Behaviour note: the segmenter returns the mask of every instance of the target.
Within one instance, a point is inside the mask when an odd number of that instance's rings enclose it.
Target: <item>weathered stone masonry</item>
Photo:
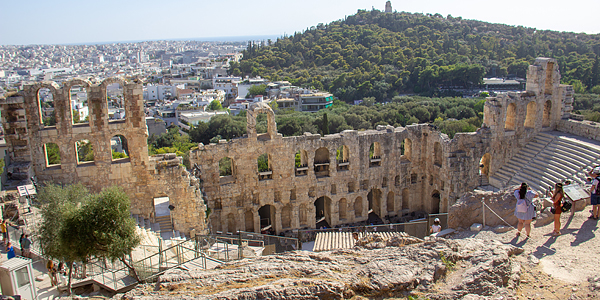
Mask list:
[[[459,196],[484,182],[523,146],[541,130],[554,130],[562,117],[568,115],[572,101],[571,86],[559,85],[560,77],[555,60],[540,58],[528,71],[527,92],[502,94],[488,99],[485,106],[484,125],[474,133],[459,133],[452,140],[426,124],[395,128],[389,126],[367,131],[347,131],[322,137],[308,133],[302,136],[284,138],[277,132],[273,113],[267,105],[252,105],[247,115],[248,122],[247,137],[208,145],[202,145],[190,155],[191,160],[201,166],[205,192],[212,212],[210,218],[212,230],[233,232],[237,230],[257,231],[266,224],[260,220],[269,217],[276,232],[303,227],[314,228],[317,218],[322,215],[331,226],[340,224],[366,220],[370,208],[381,217],[400,215],[410,211],[445,212]],[[256,133],[255,125],[257,113],[266,113],[268,118],[268,132],[261,135]],[[219,161],[226,157],[232,160],[232,175],[219,176]],[[258,173],[257,158],[265,152],[269,158],[269,172]],[[295,168],[295,153],[301,151],[303,169]],[[336,150],[344,145],[342,152],[348,154],[341,163],[337,161]],[[381,160],[369,158],[371,144]],[[261,215],[259,211],[265,207],[271,208]]]
[[[141,83],[127,82],[118,78],[109,78],[99,84],[77,79],[66,82],[61,88],[56,83],[46,82],[25,86],[23,91],[0,101],[3,123],[6,133],[6,139],[13,164],[7,168],[13,172],[14,179],[26,179],[34,175],[41,182],[72,183],[81,182],[95,192],[112,185],[121,186],[130,196],[132,204],[132,213],[142,215],[148,218],[153,218],[154,211],[153,198],[167,196],[175,208],[172,212],[174,228],[183,232],[188,232],[194,228],[198,232],[205,231],[205,205],[199,189],[198,179],[189,174],[174,155],[148,156],[147,134]],[[73,124],[70,106],[70,88],[76,85],[85,87],[88,91],[89,123]],[[109,120],[106,87],[112,83],[118,83],[123,87],[124,105],[126,116],[124,120]],[[44,126],[41,121],[38,93],[41,88],[48,88],[53,95],[54,109],[57,121],[56,126]],[[129,158],[113,160],[110,140],[115,135],[122,135],[126,141]],[[93,145],[94,161],[86,162],[77,162],[76,141],[87,140]],[[47,165],[45,146],[49,143],[55,143],[60,149],[61,164],[57,165]]]
[[[211,230],[232,232],[236,230],[259,231],[267,218],[276,232],[306,227],[311,228],[323,216],[330,226],[366,220],[370,209],[381,217],[401,215],[411,211],[444,212],[464,193],[485,182],[540,131],[584,128],[567,120],[572,108],[572,87],[560,84],[559,69],[554,59],[538,58],[528,71],[527,90],[519,93],[508,93],[488,98],[485,105],[483,126],[473,133],[459,133],[451,140],[428,124],[411,125],[405,127],[379,126],[377,130],[344,132],[325,136],[314,134],[285,138],[278,134],[273,111],[266,105],[253,105],[247,113],[247,135],[241,138],[198,147],[190,153],[191,164],[199,166],[206,201],[211,212],[209,217]],[[198,179],[191,177],[173,156],[147,157],[147,132],[143,113],[142,84],[109,79],[99,84],[76,80],[65,83],[62,88],[53,83],[43,83],[26,86],[23,92],[0,101],[4,126],[13,164],[9,167],[17,177],[27,178],[35,174],[40,180],[64,183],[82,182],[95,190],[114,184],[124,187],[132,199],[132,212],[153,217],[153,198],[168,195],[176,209],[172,213],[176,229],[185,232],[205,229],[205,207],[198,186]],[[82,85],[88,89],[90,105],[90,124],[72,124],[68,98],[70,85]],[[106,86],[113,82],[121,83],[124,91],[126,119],[122,121],[108,121]],[[41,125],[37,94],[41,87],[49,88],[54,95],[58,124],[49,128]],[[131,151],[128,159],[112,160],[109,140],[116,135],[124,136]],[[95,155],[94,162],[78,163],[74,143],[82,139],[92,141]],[[44,148],[45,143],[55,143],[59,146],[62,160],[60,166],[47,166]],[[268,130],[263,134],[256,133],[256,116],[261,113],[267,114]],[[219,162],[224,158],[231,159],[231,173],[220,177]],[[268,168],[259,173],[257,158],[265,153],[268,158]],[[300,150],[301,166],[296,169],[295,156]],[[600,136],[599,131],[588,134]]]

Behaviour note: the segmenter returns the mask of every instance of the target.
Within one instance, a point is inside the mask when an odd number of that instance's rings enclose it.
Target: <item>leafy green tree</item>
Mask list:
[[[261,85],[255,85],[251,86],[248,90],[248,95],[247,93],[246,97],[250,97],[258,95],[267,95],[266,91],[266,87],[268,87],[264,84],[259,84]]]
[[[95,258],[101,259],[120,260],[128,267],[135,276],[135,270],[125,261],[125,255],[131,253],[132,249],[139,244],[140,240],[136,233],[134,221],[129,215],[129,198],[120,188],[110,187],[97,194],[90,193],[82,184],[60,186],[51,184],[41,188],[38,193],[38,198],[42,219],[37,231],[38,239],[44,256],[55,260],[66,261],[69,269],[68,290],[70,294],[73,262],[86,263]]]
[[[211,101],[207,108],[209,110],[214,111],[218,111],[223,109],[222,105],[219,100],[214,100],[212,101]]]

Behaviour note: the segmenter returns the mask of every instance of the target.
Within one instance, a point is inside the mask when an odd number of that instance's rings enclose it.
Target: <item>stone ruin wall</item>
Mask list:
[[[26,180],[34,175],[41,184],[50,182],[65,184],[80,182],[95,192],[112,185],[120,186],[131,198],[131,212],[152,219],[154,212],[153,198],[167,196],[175,208],[171,213],[175,229],[185,233],[193,229],[199,232],[205,232],[205,206],[199,187],[198,179],[190,175],[181,164],[181,159],[171,155],[148,156],[147,134],[141,83],[127,82],[118,78],[110,78],[97,85],[88,81],[76,79],[67,82],[61,87],[52,82],[44,82],[26,86],[22,92],[0,100],[3,126],[6,132],[6,139],[12,163],[8,168],[13,174],[13,179]],[[89,123],[73,124],[70,106],[70,89],[75,85],[85,87],[88,93]],[[123,89],[124,106],[126,117],[122,120],[109,120],[106,87],[112,83],[119,83]],[[48,88],[53,95],[54,109],[57,122],[55,126],[44,126],[41,121],[40,110],[38,102],[38,91],[42,88]],[[76,141],[87,140],[93,145],[94,161],[86,162],[77,162]],[[118,134],[125,138],[128,158],[112,160],[111,138]],[[45,147],[46,143],[55,143],[59,148],[61,161],[60,165],[47,165]]]
[[[484,125],[474,133],[458,133],[452,140],[426,124],[413,125],[397,128],[380,126],[377,130],[363,131],[348,130],[341,133],[324,136],[307,133],[302,136],[283,138],[277,131],[272,110],[264,105],[252,106],[247,115],[248,120],[247,137],[201,146],[190,154],[190,159],[201,167],[202,180],[211,213],[210,218],[211,230],[233,232],[237,230],[258,231],[260,227],[260,208],[267,205],[275,210],[271,215],[276,232],[307,227],[315,228],[316,200],[324,196],[326,221],[332,226],[366,220],[369,206],[381,217],[401,215],[411,211],[444,212],[464,193],[485,182],[540,131],[557,129],[563,118],[568,116],[572,107],[572,87],[560,84],[559,67],[554,59],[538,58],[528,71],[527,91],[517,93],[507,93],[488,98],[484,110]],[[318,176],[315,161],[318,149],[326,149],[329,162],[329,176]],[[268,153],[272,179],[260,180],[256,159],[263,153]],[[342,144],[348,147],[348,170],[339,170],[335,152]],[[306,152],[307,175],[296,175],[295,154],[298,150]],[[381,151],[381,166],[370,166],[369,149],[372,143],[378,143]],[[260,135],[255,132],[256,117],[257,113],[267,113],[268,132]],[[219,161],[226,156],[232,160],[232,176],[219,176]],[[431,196],[436,193],[441,194],[439,205]],[[405,155],[401,153],[401,142],[405,145]],[[370,192],[374,195],[370,205],[368,197]]]
[[[401,215],[411,211],[444,212],[464,193],[479,185],[492,175],[540,131],[566,128],[573,101],[571,86],[559,85],[560,76],[555,59],[540,58],[529,68],[526,92],[500,94],[487,99],[484,110],[484,124],[474,133],[457,133],[452,141],[428,124],[410,125],[405,127],[379,126],[377,130],[361,131],[350,130],[326,136],[311,134],[285,138],[278,134],[273,112],[267,105],[253,105],[247,114],[247,135],[241,138],[198,147],[190,153],[190,161],[198,167],[205,199],[211,212],[209,222],[211,231],[260,230],[259,208],[268,205],[272,207],[271,218],[276,232],[315,226],[316,200],[323,201],[325,218],[331,226],[367,220],[369,205],[381,217]],[[53,83],[43,83],[26,86],[23,92],[0,101],[2,116],[14,174],[26,178],[33,174],[42,181],[65,183],[82,182],[95,191],[112,184],[123,186],[132,199],[132,212],[152,218],[154,197],[169,196],[176,209],[172,213],[176,229],[188,233],[192,228],[200,232],[205,229],[205,209],[197,178],[190,175],[172,155],[147,157],[147,131],[143,113],[142,84],[107,78],[101,85],[79,80],[68,81],[62,88]],[[68,105],[69,86],[77,84],[87,87],[90,101],[90,124],[73,125]],[[116,81],[123,86],[126,105],[126,120],[109,122],[105,86]],[[47,86],[53,93],[59,123],[49,128],[41,125],[36,91]],[[129,159],[113,161],[110,150],[110,138],[117,134],[124,135],[131,150]],[[92,140],[96,155],[94,163],[77,163],[74,141],[82,139]],[[44,143],[59,144],[62,161],[60,167],[46,165]],[[270,172],[263,181],[258,179],[257,157],[268,153]],[[225,157],[232,158],[232,176],[219,176],[219,160]],[[267,113],[268,133],[256,134],[256,116],[260,113]],[[299,150],[304,151],[305,174],[296,174],[295,153]],[[337,165],[336,150],[342,145],[346,145],[348,166]],[[314,163],[329,159],[327,177]],[[381,161],[369,159],[369,148],[373,143]],[[439,203],[431,196],[439,192]],[[404,142],[404,155],[400,148]]]

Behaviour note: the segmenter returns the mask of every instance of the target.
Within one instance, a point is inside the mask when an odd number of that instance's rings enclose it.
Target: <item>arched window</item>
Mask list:
[[[60,166],[61,162],[60,150],[57,144],[53,143],[48,143],[44,145],[45,156],[46,160],[46,167],[51,167]]]
[[[263,153],[265,154],[260,155],[257,160],[257,164],[259,176],[259,180],[263,180],[272,179],[272,175],[273,173],[271,168],[271,164],[269,155],[267,153]]]
[[[375,142],[371,144],[369,151],[370,167],[381,166],[381,156],[382,154],[381,147],[379,142]]]
[[[411,160],[412,146],[412,141],[409,139],[407,138],[403,140],[401,144],[401,159],[405,159],[409,161]]]
[[[295,175],[298,176],[303,176],[308,174],[308,156],[306,151],[304,150],[298,150],[295,155]]]
[[[232,176],[233,174],[232,159],[228,157],[224,157],[219,160],[219,176],[221,177]]]
[[[114,83],[107,85],[106,91],[108,106],[108,112],[109,120],[113,121],[114,120],[121,120],[125,119],[125,107],[123,91],[123,87],[118,83]]]
[[[81,164],[94,161],[94,151],[92,143],[88,140],[79,140],[81,141],[77,141],[75,146],[76,148],[77,158],[78,164]]]
[[[37,96],[39,108],[40,118],[40,124],[48,127],[51,126],[56,126],[57,120],[55,114],[55,106],[54,97],[50,89],[46,88],[40,88],[38,91]]]
[[[527,128],[535,128],[535,123],[537,116],[537,107],[536,102],[532,101],[528,103],[527,108],[526,117],[524,125]]]
[[[439,166],[443,165],[442,164],[442,150],[441,145],[439,142],[435,142],[434,145],[434,165]]]
[[[253,211],[246,211],[244,215],[245,219],[245,230],[248,232],[253,232],[255,231],[254,226],[254,214],[251,212]]]
[[[396,183],[394,183],[396,187],[400,186],[401,182],[400,183],[401,179],[401,177],[402,176],[398,175],[394,177],[396,178],[395,179],[394,182]]]
[[[127,158],[129,157],[129,153],[127,141],[124,136],[120,135],[116,135],[111,138],[110,142],[111,144],[112,160],[116,160],[120,159]]]
[[[349,169],[349,156],[348,147],[345,145],[341,145],[336,151],[337,170],[340,171],[344,171]]]
[[[70,97],[70,104],[72,120],[73,125],[77,124],[88,123],[89,121],[89,116],[88,93],[87,89],[83,86],[79,85],[71,86],[69,93]]]
[[[516,106],[514,103],[510,103],[507,108],[506,114],[505,129],[505,130],[510,131],[511,131],[515,130],[516,114]]]
[[[314,165],[314,169],[316,177],[324,177],[329,176],[329,151],[326,147],[321,147],[315,152]]]

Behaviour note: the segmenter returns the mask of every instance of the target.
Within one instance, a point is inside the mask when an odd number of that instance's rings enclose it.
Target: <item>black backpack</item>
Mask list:
[[[571,201],[567,200],[563,200],[562,203],[561,211],[563,212],[567,212],[571,209],[572,205]]]

